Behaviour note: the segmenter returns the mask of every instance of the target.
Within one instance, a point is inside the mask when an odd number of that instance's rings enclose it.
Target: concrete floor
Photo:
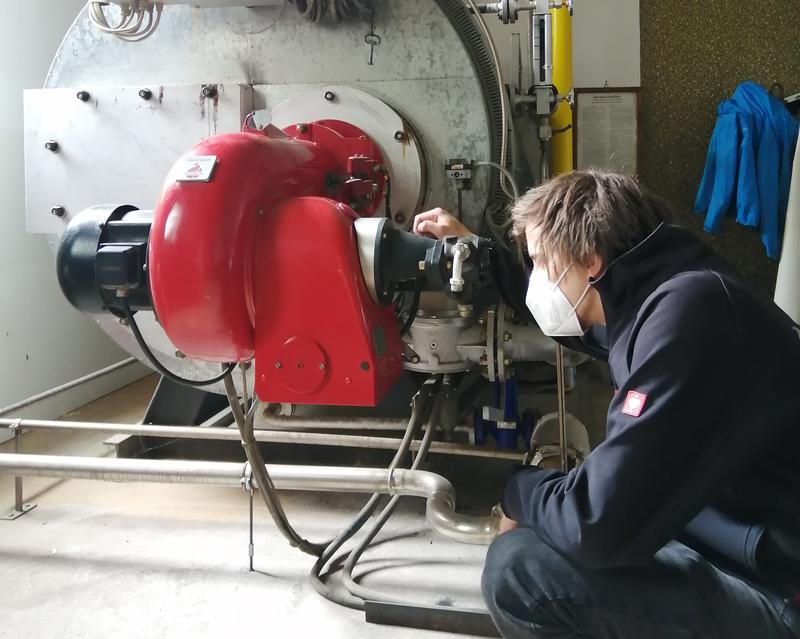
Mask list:
[[[118,638],[243,636],[255,632],[273,637],[343,637],[444,638],[456,635],[366,624],[363,613],[332,604],[316,594],[306,579],[313,559],[288,546],[256,501],[255,573],[247,572],[248,498],[242,491],[215,487],[108,483],[73,480],[64,481],[26,478],[24,499],[38,504],[33,511],[13,522],[0,521],[0,600],[4,612],[0,637]],[[427,530],[422,500],[407,498],[378,539],[383,541],[366,554],[360,565],[364,583],[420,603],[482,608],[478,584],[486,548],[449,542]],[[358,510],[365,497],[353,495],[285,493],[285,505],[290,518],[307,538],[319,540],[333,536]],[[156,381],[149,377],[64,417],[88,421],[139,422]],[[38,432],[23,435],[23,452],[112,457],[114,451],[97,435]],[[12,478],[0,476],[0,508],[12,504]],[[460,507],[470,492],[481,492],[457,483]],[[584,411],[603,411],[602,399],[584,404]],[[476,474],[471,485],[502,481]],[[485,494],[480,505],[466,503],[484,513],[488,502]],[[0,451],[11,452],[13,442],[7,442]]]

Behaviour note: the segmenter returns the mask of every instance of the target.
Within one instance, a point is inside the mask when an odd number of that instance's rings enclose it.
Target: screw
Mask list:
[[[325,365],[324,363],[320,363],[319,365],[319,369],[321,370],[325,370]]]
[[[420,361],[419,357],[416,356],[412,358],[412,362],[415,364],[418,364]]]
[[[139,97],[143,99],[144,100],[150,100],[152,97],[152,92],[150,89],[144,88],[146,89],[141,89],[138,93]]]
[[[56,205],[51,208],[51,214],[55,216],[56,217],[62,217],[65,215],[66,211],[65,207],[61,205]]]
[[[77,92],[76,96],[79,100],[83,102],[87,102],[90,98],[90,93],[84,90],[82,90]]]
[[[202,87],[201,94],[204,98],[213,98],[217,96],[217,86],[213,85],[205,85]]]
[[[509,366],[511,364],[511,360],[509,359],[504,359],[504,364],[505,366]]]
[[[402,131],[396,131],[394,135],[394,139],[399,142],[403,142],[406,138],[406,134]]]
[[[326,91],[324,95],[325,100],[331,102],[333,102],[336,98],[336,94],[331,91]]]
[[[296,127],[297,132],[301,133],[305,133],[307,132],[309,128],[308,124],[298,124]]]
[[[120,325],[124,326],[128,326],[129,324],[127,318],[122,317],[124,318],[120,318],[119,321]]]
[[[275,363],[275,367],[276,369],[280,369],[282,367],[281,362],[280,363],[279,361]]]
[[[179,359],[183,359],[186,357],[184,353],[183,354],[180,350],[176,350],[175,355],[175,357]]]
[[[60,148],[60,146],[58,142],[53,140],[49,140],[44,144],[45,149],[54,153],[58,152]]]
[[[360,368],[364,371],[368,371],[370,367],[369,363],[365,361],[360,364]]]

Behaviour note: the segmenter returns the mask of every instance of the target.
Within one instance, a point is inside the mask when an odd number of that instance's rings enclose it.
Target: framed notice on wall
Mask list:
[[[638,173],[641,143],[640,127],[641,113],[641,96],[639,88],[606,88],[575,88],[575,103],[573,111],[573,140],[575,169],[600,168],[633,175]]]

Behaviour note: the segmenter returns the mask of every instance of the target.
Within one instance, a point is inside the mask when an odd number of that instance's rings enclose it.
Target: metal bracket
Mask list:
[[[35,508],[36,504],[23,502],[23,482],[22,477],[14,477],[14,492],[15,496],[14,503],[14,510],[0,517],[1,520],[11,521],[15,520]],[[22,420],[17,418],[8,428],[14,435],[14,450],[15,454],[21,453]]]
[[[22,516],[34,509],[38,505],[34,503],[26,503],[21,504],[19,508],[15,507],[15,509],[1,516],[0,515],[0,520],[12,521],[17,519]]]
[[[253,491],[252,476],[252,468],[249,462],[246,462],[243,467],[242,474],[240,481],[243,491]]]

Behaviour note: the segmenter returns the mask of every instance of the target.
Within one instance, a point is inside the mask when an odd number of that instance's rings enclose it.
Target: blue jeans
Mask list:
[[[678,542],[672,542],[659,551],[649,566],[590,571],[575,564],[548,546],[530,529],[520,528],[498,536],[489,549],[482,579],[483,596],[495,623],[504,638],[659,639],[787,639],[800,637],[800,617],[793,605],[760,591],[743,581],[718,569],[698,553]]]

